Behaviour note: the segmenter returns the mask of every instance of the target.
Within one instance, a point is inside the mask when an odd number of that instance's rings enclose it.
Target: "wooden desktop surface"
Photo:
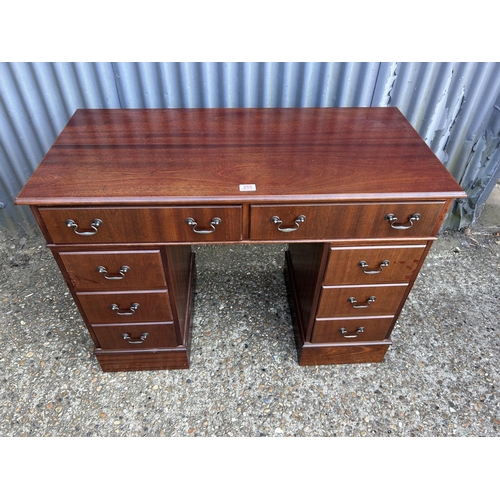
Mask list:
[[[282,109],[171,109],[77,110],[63,131],[17,198],[17,204],[46,205],[136,204],[223,203],[308,201],[321,202],[390,199],[433,199],[464,196],[460,187],[397,108],[286,108]],[[242,184],[255,184],[255,191],[240,191]]]

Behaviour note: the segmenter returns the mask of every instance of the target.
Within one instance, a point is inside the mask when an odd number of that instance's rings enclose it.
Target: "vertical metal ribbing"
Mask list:
[[[470,192],[469,205],[461,210],[461,221],[457,223],[457,215],[451,225],[466,224],[472,220],[476,204],[495,172],[498,146],[492,136],[496,113],[495,105],[500,95],[500,63],[416,63],[394,62],[341,63],[329,62],[216,62],[104,63],[0,63],[0,208],[0,225],[14,227],[16,223],[34,222],[27,208],[13,206],[14,198],[77,108],[163,108],[206,107],[397,106],[449,170]]]

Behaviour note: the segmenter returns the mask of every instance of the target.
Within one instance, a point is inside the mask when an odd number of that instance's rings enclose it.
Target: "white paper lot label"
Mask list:
[[[242,191],[256,191],[256,185],[254,184],[240,184],[239,186],[239,190]]]

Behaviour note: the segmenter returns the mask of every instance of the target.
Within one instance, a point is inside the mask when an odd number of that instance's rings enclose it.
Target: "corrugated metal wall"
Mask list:
[[[500,175],[500,63],[371,63],[0,63],[0,225],[15,229],[34,222],[30,212],[26,207],[13,206],[13,201],[22,186],[41,160],[76,108],[257,107],[294,107],[395,106],[399,108],[469,195],[468,199],[456,203],[444,227],[457,228],[469,225]]]

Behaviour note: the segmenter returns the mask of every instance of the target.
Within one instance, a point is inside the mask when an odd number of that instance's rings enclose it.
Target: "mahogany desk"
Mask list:
[[[175,109],[77,110],[19,195],[15,203],[30,205],[95,343],[94,352],[104,371],[145,370],[188,368],[195,265],[191,244],[216,243],[288,243],[286,270],[298,356],[301,365],[380,362],[391,344],[390,334],[424,260],[453,199],[465,196],[461,188],[396,108],[305,108],[297,109]]]

